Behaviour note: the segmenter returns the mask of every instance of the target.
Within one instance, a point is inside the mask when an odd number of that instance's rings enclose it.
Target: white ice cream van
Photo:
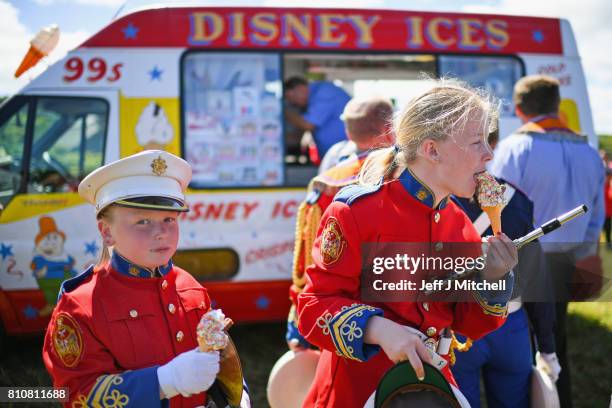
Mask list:
[[[118,18],[53,65],[0,106],[0,202],[4,208],[0,216],[0,315],[3,332],[15,334],[44,330],[54,304],[60,282],[96,262],[102,248],[91,208],[76,193],[79,181],[97,167],[145,149],[163,149],[185,158],[193,166],[193,179],[187,196],[191,211],[182,216],[179,250],[173,261],[206,284],[215,303],[237,322],[281,319],[286,317],[294,235],[295,214],[309,180],[317,169],[289,153],[282,89],[283,80],[296,75],[332,81],[356,97],[374,93],[390,97],[401,108],[423,84],[422,75],[459,77],[476,86],[485,86],[503,100],[500,127],[502,136],[519,126],[511,101],[512,86],[523,74],[546,73],[561,80],[562,113],[572,129],[587,135],[592,145],[596,142],[583,72],[570,24],[560,19],[511,16],[351,9],[207,8],[158,8],[136,11]]]

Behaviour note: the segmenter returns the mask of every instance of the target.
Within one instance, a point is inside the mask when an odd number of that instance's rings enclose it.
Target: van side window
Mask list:
[[[4,117],[0,117],[0,205],[6,205],[12,196],[17,193],[21,184],[23,169],[23,154],[26,141],[26,130],[29,106],[29,103],[21,103],[14,101],[9,101],[8,105],[4,105],[8,114]]]
[[[277,53],[188,52],[182,62],[182,93],[183,109],[182,114],[184,157],[191,164],[193,171],[191,188],[263,186],[277,186],[283,184],[283,152],[281,93],[280,57]]]
[[[514,116],[514,107],[512,101],[512,96],[514,84],[522,77],[522,66],[519,60],[513,57],[458,56],[451,56],[443,55],[439,57],[439,72],[440,76],[451,76],[460,78],[475,87],[483,87],[501,100],[502,104],[500,110],[500,116]]]
[[[108,107],[107,103],[102,99],[83,98],[40,97],[37,102],[34,126],[34,133],[29,171],[28,192],[33,193],[60,192],[76,191],[79,183],[86,175],[103,164],[104,145],[107,125]]]

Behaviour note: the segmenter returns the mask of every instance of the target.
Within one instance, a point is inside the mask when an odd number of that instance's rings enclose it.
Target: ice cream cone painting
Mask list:
[[[139,118],[135,129],[138,142],[145,150],[150,149],[155,149],[164,150],[166,146],[170,143],[174,135],[173,127],[169,121],[163,108],[152,100],[144,109]]]
[[[486,213],[490,220],[494,236],[501,232],[502,232],[501,223],[501,213],[506,203],[504,195],[506,186],[498,183],[491,175],[484,171],[477,176],[478,187],[477,188],[477,200],[482,210]]]
[[[40,30],[30,42],[30,47],[16,71],[14,75],[17,78],[25,72],[37,64],[43,57],[48,55],[56,46],[59,40],[59,29],[57,25],[51,25]]]

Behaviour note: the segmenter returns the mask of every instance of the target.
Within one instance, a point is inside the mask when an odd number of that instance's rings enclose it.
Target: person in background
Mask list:
[[[485,389],[486,399],[488,407],[529,408],[530,378],[533,365],[533,356],[531,345],[530,324],[533,329],[538,352],[548,366],[552,382],[557,380],[560,368],[555,351],[554,329],[555,305],[552,301],[552,292],[548,267],[539,242],[534,242],[522,248],[519,254],[519,262],[515,272],[515,289],[508,308],[508,317],[503,326],[473,343],[467,351],[456,353],[456,361],[452,370],[461,391],[467,398],[472,408],[481,407],[480,394],[481,373]],[[533,230],[533,205],[526,195],[507,182],[505,193],[508,203],[501,212],[502,231],[514,240],[527,234]],[[484,237],[492,234],[489,220],[474,197],[472,199],[454,198],[474,223],[477,230]],[[497,129],[489,134],[488,142],[493,150],[497,144],[500,133]],[[468,340],[459,334],[458,339],[463,342]]]
[[[447,243],[463,243],[481,249],[481,239],[468,218],[448,197],[452,194],[471,198],[477,186],[476,176],[484,171],[493,154],[486,143],[489,126],[497,110],[487,97],[456,81],[435,81],[431,88],[408,103],[396,125],[396,146],[372,152],[360,170],[359,184],[344,187],[322,215],[312,253],[313,264],[306,270],[306,285],[297,298],[298,330],[307,340],[322,350],[314,380],[303,407],[363,407],[384,374],[396,362],[409,361],[419,380],[426,377],[422,362],[431,363],[436,356],[444,376],[452,385],[454,381],[445,359],[448,349],[440,350],[444,357],[435,353],[443,335],[450,329],[477,339],[502,325],[507,312],[507,302],[512,291],[514,275],[510,270],[517,264],[516,246],[503,234],[488,238],[487,261],[478,278],[497,283],[505,289],[496,291],[469,290],[464,294],[474,301],[462,302],[414,301],[392,302],[368,302],[362,298],[361,277],[372,277],[363,268],[368,268],[367,261],[380,254],[381,248],[396,242],[433,246],[442,250]],[[413,271],[423,278],[428,272],[419,268]]]
[[[365,99],[352,99],[346,106],[342,115],[347,133],[352,140],[359,143],[360,151],[351,153],[342,161],[313,179],[309,184],[306,200],[299,207],[296,226],[296,237],[292,278],[293,283],[290,289],[290,296],[292,303],[288,319],[286,339],[290,349],[309,346],[308,342],[300,334],[297,328],[297,317],[295,311],[297,296],[303,289],[305,282],[304,270],[312,263],[312,247],[322,214],[331,202],[336,193],[343,187],[358,182],[357,177],[363,163],[372,149],[391,146],[395,142],[395,138],[392,127],[393,108],[389,100],[377,97]]]
[[[534,205],[534,223],[540,225],[584,203],[588,208],[587,214],[540,238],[554,280],[557,297],[555,337],[556,350],[560,361],[561,371],[557,387],[562,408],[572,407],[570,371],[568,363],[566,325],[568,301],[576,285],[568,285],[578,276],[589,276],[590,283],[597,286],[601,276],[601,260],[598,253],[598,244],[604,220],[604,169],[597,151],[588,144],[586,138],[573,132],[559,116],[560,98],[559,83],[556,79],[542,75],[532,75],[520,79],[515,85],[513,95],[516,113],[523,123],[519,129],[498,144],[490,169],[493,175],[515,186],[527,195]]]
[[[340,115],[351,97],[343,89],[328,81],[316,81],[311,83],[300,77],[291,77],[284,82],[284,95],[287,101],[305,112],[301,114],[294,110],[285,110],[285,119],[293,126],[303,131],[310,131],[314,138],[319,158],[322,158],[332,145],[347,138]]]
[[[358,156],[375,149],[391,145],[394,141],[393,131],[389,128],[392,123],[393,107],[389,100],[379,97],[374,97],[366,99],[353,98],[346,106],[341,116],[348,139],[336,143],[329,149],[323,158],[319,167],[319,174],[323,173],[349,157]]]

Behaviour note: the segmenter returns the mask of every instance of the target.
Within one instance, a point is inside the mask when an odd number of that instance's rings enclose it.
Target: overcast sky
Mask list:
[[[196,3],[206,5],[337,7],[395,9],[405,9],[408,4],[410,10],[433,11],[482,12],[498,14],[511,14],[567,18],[572,25],[585,71],[595,128],[598,133],[612,134],[612,54],[610,50],[612,42],[612,0],[498,0],[494,1],[458,0],[413,0],[409,2],[402,0],[250,0],[226,1],[200,1]],[[128,1],[122,0],[26,0],[12,1],[0,0],[0,14],[2,21],[0,28],[0,54],[3,62],[0,66],[0,95],[10,95],[16,92],[32,78],[42,72],[46,66],[61,58],[70,50],[110,22],[118,11],[156,2],[137,0]],[[13,73],[29,47],[29,41],[39,29],[54,22],[60,26],[61,34],[59,45],[45,61],[18,79],[13,79]],[[182,5],[196,2],[190,1],[181,1]]]

